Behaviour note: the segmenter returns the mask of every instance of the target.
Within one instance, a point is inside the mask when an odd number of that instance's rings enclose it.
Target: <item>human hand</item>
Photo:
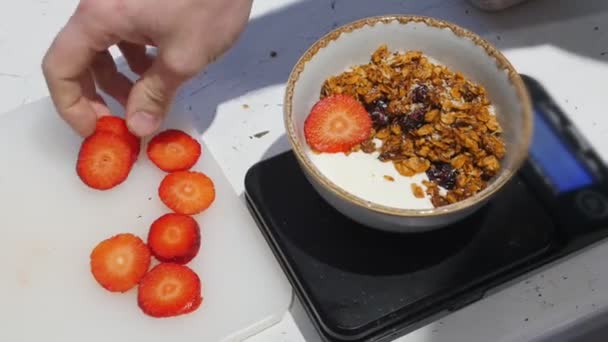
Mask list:
[[[95,84],[125,107],[128,128],[136,135],[145,136],[154,132],[161,124],[179,86],[195,75],[230,48],[244,29],[249,17],[252,0],[81,0],[74,13],[52,43],[43,59],[42,68],[53,102],[62,118],[82,136],[87,136],[94,131],[97,117],[110,113],[109,109],[97,92]],[[116,44],[132,71],[140,76],[134,84],[124,75],[118,72],[108,48]],[[152,57],[146,54],[146,45],[158,47],[157,57]]]

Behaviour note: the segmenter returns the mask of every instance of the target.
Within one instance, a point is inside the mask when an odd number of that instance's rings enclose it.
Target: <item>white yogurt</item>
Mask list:
[[[415,198],[410,184],[415,183],[425,189],[421,182],[428,179],[425,173],[418,174],[412,177],[406,177],[399,174],[391,162],[382,162],[377,159],[379,152],[370,154],[360,151],[346,155],[342,153],[325,153],[319,154],[308,151],[308,156],[322,174],[339,187],[353,195],[377,204],[402,209],[430,209],[434,207],[426,193],[424,198]],[[394,181],[387,180],[384,176],[392,177]]]

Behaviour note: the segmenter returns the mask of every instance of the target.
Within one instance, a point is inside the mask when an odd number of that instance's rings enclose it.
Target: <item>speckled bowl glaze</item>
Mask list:
[[[532,106],[523,81],[506,58],[492,45],[477,35],[452,23],[428,17],[396,15],[365,18],[335,29],[317,41],[304,53],[291,72],[287,84],[284,102],[284,121],[288,139],[299,164],[310,183],[327,202],[349,218],[370,227],[393,232],[422,232],[440,228],[462,219],[477,210],[504,186],[522,165],[527,155],[532,133]],[[484,86],[494,106],[498,120],[502,127],[507,150],[500,172],[489,183],[487,188],[466,200],[438,208],[414,208],[390,206],[371,201],[363,194],[354,195],[348,186],[339,186],[323,173],[311,158],[311,152],[305,140],[303,130],[304,122],[311,108],[318,99],[323,82],[329,76],[338,74],[355,65],[368,63],[371,55],[382,44],[387,44],[390,50],[419,50],[434,60],[456,71],[462,72],[467,78]]]

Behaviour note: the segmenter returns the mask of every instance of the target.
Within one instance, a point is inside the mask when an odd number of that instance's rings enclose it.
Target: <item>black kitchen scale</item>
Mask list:
[[[534,102],[535,111],[534,134],[528,160],[519,173],[482,209],[455,225],[434,232],[411,234],[387,233],[359,225],[337,212],[316,193],[304,177],[292,153],[287,152],[258,163],[249,170],[245,183],[248,204],[270,246],[277,257],[320,336],[327,341],[389,341],[410,331],[424,320],[462,307],[482,298],[486,292],[530,271],[589,245],[608,236],[608,171],[599,157],[539,84],[530,77],[523,76]]]

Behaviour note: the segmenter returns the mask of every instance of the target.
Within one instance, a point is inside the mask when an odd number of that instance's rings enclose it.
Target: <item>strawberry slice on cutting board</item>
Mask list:
[[[207,209],[215,201],[215,189],[213,181],[203,173],[195,171],[178,171],[166,175],[161,182],[158,191],[161,201],[169,208],[175,212],[180,214],[191,215],[197,214]]]
[[[138,287],[138,295],[137,300],[139,308],[147,315],[158,318],[178,316],[192,312],[198,309],[203,301],[202,294],[202,286],[199,276],[191,269],[184,265],[169,263],[161,263],[150,270],[141,281]]]
[[[117,135],[113,133],[100,131],[94,133],[86,138],[81,145],[77,161],[76,170],[78,175],[83,182],[90,187],[99,190],[106,190],[114,187],[126,180],[132,167],[133,155],[132,147],[126,138]]]
[[[176,213],[168,213],[160,217],[153,222],[148,233],[148,245],[153,255],[161,262],[171,262],[181,264],[185,264],[189,262],[198,254],[201,243],[201,237],[200,228],[196,220],[190,216]]]
[[[125,138],[128,142],[133,152],[133,163],[136,159],[140,152],[141,146],[141,139],[129,131],[126,122],[123,118],[117,116],[111,115],[107,115],[98,119],[96,123],[96,132],[109,132]]]
[[[190,169],[198,160],[201,155],[202,148],[199,142],[183,131],[175,129],[169,129],[155,135],[148,144],[147,151],[148,158],[158,167],[162,170],[168,172],[181,171]]]
[[[111,292],[125,292],[137,285],[149,268],[151,261],[151,254],[148,248],[145,244],[142,239],[130,233],[121,233],[104,240],[100,242],[95,246],[90,255],[90,270],[94,278],[102,287]]]
[[[372,121],[370,116],[364,106],[354,98],[348,95],[339,94],[326,97],[319,101],[314,105],[304,123],[304,132],[306,141],[312,149],[318,152],[332,153],[347,152],[370,137],[372,128]]]

